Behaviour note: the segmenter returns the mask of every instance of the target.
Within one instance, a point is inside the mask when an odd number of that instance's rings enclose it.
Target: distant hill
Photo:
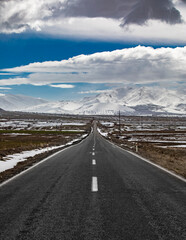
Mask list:
[[[120,88],[112,90],[108,92],[102,93],[95,96],[87,97],[84,98],[79,101],[64,101],[48,102],[44,100],[40,99],[33,98],[21,95],[7,95],[4,98],[0,95],[0,107],[1,107],[7,110],[12,110],[33,112],[54,113],[76,114],[99,115],[112,115],[117,114],[120,109],[121,114],[130,115],[139,115],[174,114],[179,114],[186,115],[186,95],[176,90],[168,90],[163,88],[155,87],[145,87],[131,88],[127,87],[125,88]],[[5,99],[10,103],[7,106]],[[2,103],[2,97],[5,100]]]
[[[11,111],[19,111],[24,110],[30,107],[32,107],[36,105],[41,105],[39,104],[47,103],[47,101],[39,98],[35,98],[23,95],[4,94],[0,94],[0,108]]]
[[[6,111],[1,108],[0,109],[0,112],[4,112]]]

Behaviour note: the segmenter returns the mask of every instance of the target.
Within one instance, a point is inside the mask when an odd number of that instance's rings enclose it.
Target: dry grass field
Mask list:
[[[62,147],[72,141],[80,139],[85,135],[89,133],[91,129],[91,124],[90,119],[81,119],[69,117],[65,116],[66,117],[59,116],[53,115],[55,116],[24,114],[26,115],[15,115],[15,112],[12,116],[0,116],[0,161],[6,161],[7,156],[13,156],[16,154],[20,154],[26,151],[45,149],[49,149],[49,150],[33,156],[34,157],[29,157],[25,160],[17,163],[15,167],[4,171],[0,171],[0,182],[18,173],[44,158],[54,152],[62,148],[53,149],[52,147]]]
[[[47,121],[36,121],[34,118],[34,121],[30,120],[27,122],[24,120],[14,120],[0,119],[0,159],[1,159],[8,154],[18,153],[23,151],[37,148],[41,148],[49,146],[56,146],[60,145],[65,144],[75,138],[77,138],[83,134],[89,132],[90,128],[90,123],[86,122],[82,123],[78,122],[76,123],[72,122],[63,122],[58,120],[56,121],[45,122]]]
[[[186,178],[186,118],[182,117],[149,117],[151,116],[142,117],[122,116],[119,123],[118,116],[99,116],[94,118],[98,121],[98,131],[109,140],[130,151],[136,152],[136,144],[138,147],[138,154]],[[40,149],[53,146],[60,146],[80,137],[84,134],[90,133],[92,117],[65,116],[55,115],[17,113],[11,114],[7,113],[0,117],[0,161],[4,160],[5,156],[35,149]],[[0,178],[5,175],[11,175],[21,171],[36,162],[52,153],[45,152],[35,157],[30,158],[23,162],[19,162],[14,170],[8,170],[0,174]]]
[[[112,118],[111,117],[108,119],[101,119],[99,122],[98,127],[101,132],[103,136],[122,147],[126,149],[134,152],[138,151],[138,154],[167,169],[186,178],[186,118],[180,117],[124,117],[120,118],[120,126],[119,123],[118,117]]]

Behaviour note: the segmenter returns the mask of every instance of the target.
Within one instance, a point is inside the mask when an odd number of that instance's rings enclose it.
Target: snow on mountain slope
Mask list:
[[[0,108],[7,110],[12,110],[34,112],[56,113],[73,114],[87,114],[91,115],[118,114],[119,110],[121,114],[134,115],[140,115],[165,113],[176,114],[186,114],[186,98],[185,94],[176,90],[170,90],[162,88],[156,87],[138,87],[134,88],[128,87],[111,90],[111,91],[103,93],[94,96],[84,98],[79,101],[64,101],[48,102],[41,99],[37,99],[20,95],[0,95]]]
[[[155,108],[151,111],[153,111],[157,112],[159,108],[159,112],[179,113],[184,114],[186,113],[186,96],[183,94],[179,93],[175,90],[170,90],[162,88],[154,87],[143,87],[135,89],[130,89],[127,94],[123,97],[122,102],[125,104],[130,107],[135,107],[135,110],[137,106],[147,106]]]
[[[0,108],[5,109],[3,110],[16,111],[23,110],[29,107],[33,107],[33,106],[45,103],[47,103],[47,101],[39,98],[35,98],[27,96],[21,95],[4,94],[0,94]]]
[[[49,102],[42,104],[34,106],[24,109],[25,111],[30,112],[35,112],[52,113],[73,114],[75,110],[81,107],[81,104],[77,102],[69,101],[57,101],[55,102]]]
[[[117,103],[107,102],[96,102],[98,103],[90,104],[87,103],[83,105],[78,109],[74,111],[78,114],[87,114],[92,115],[96,114],[103,115],[110,115],[117,114],[120,110],[122,114],[123,113],[131,113],[131,114],[135,112],[135,110],[126,106]]]
[[[135,89],[131,89],[122,99],[124,103],[131,106],[142,105],[152,104],[157,105],[165,106],[174,105],[174,106],[184,101],[184,97],[182,96],[178,96],[177,92],[173,90],[169,90],[155,87],[154,88],[142,87],[144,88]]]
[[[156,112],[182,114],[186,114],[186,98],[185,94],[178,93],[176,90],[168,90],[163,88],[153,87],[145,87],[135,88],[128,87],[115,89],[113,91],[99,94],[96,96],[89,98],[87,98],[81,108],[85,113],[90,110],[99,114],[108,114],[109,112],[114,114],[120,110],[121,113],[132,114],[132,113],[137,114],[152,114]]]

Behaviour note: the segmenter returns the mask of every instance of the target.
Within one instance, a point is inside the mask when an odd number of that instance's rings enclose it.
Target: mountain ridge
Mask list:
[[[69,114],[100,115],[113,115],[118,114],[119,110],[121,114],[132,115],[142,115],[169,114],[177,114],[186,115],[186,96],[182,93],[177,90],[169,90],[164,88],[154,87],[125,87],[115,89],[92,96],[86,97],[78,101],[60,101],[50,102],[42,99],[30,97],[22,95],[12,95],[8,94],[4,96],[0,95],[0,108],[7,110],[34,112],[53,113]],[[10,102],[14,99],[13,103]]]

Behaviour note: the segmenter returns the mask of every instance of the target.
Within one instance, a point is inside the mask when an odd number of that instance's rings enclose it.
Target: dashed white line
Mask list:
[[[92,192],[97,192],[98,190],[98,184],[97,177],[92,177],[92,190],[91,188]]]
[[[95,152],[92,152],[93,157],[95,154]]]
[[[96,165],[96,160],[94,158],[92,161],[92,165]]]

